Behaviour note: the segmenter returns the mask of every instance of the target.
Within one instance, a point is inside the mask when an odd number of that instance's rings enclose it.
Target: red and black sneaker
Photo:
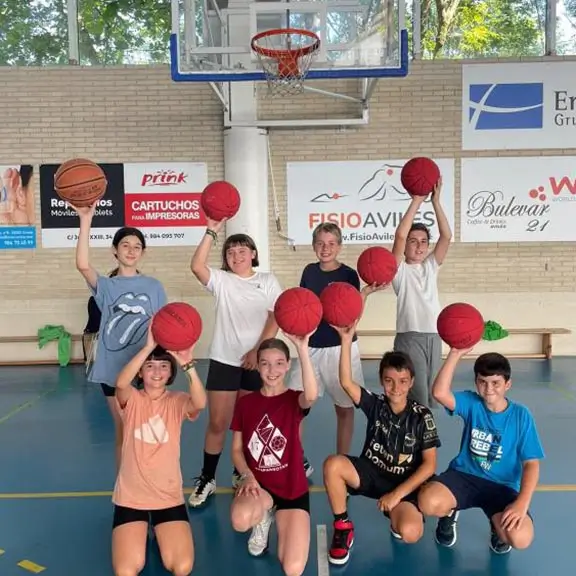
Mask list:
[[[343,565],[349,560],[350,550],[354,542],[354,528],[353,523],[349,520],[346,521],[338,520],[334,522],[334,532],[331,545],[328,556],[328,559],[331,564],[338,565]]]

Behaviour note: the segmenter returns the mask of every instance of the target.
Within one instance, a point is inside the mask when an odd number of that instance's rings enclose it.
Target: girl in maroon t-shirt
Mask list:
[[[275,338],[262,341],[257,353],[258,368],[263,384],[261,391],[240,398],[237,402],[231,426],[233,433],[232,460],[243,479],[236,492],[231,509],[232,526],[236,531],[245,532],[252,529],[248,544],[249,553],[256,557],[267,551],[269,532],[274,516],[277,522],[279,559],[286,574],[299,575],[303,573],[308,559],[310,536],[310,511],[308,483],[303,465],[303,450],[300,439],[299,426],[318,396],[317,384],[308,349],[309,336],[299,338],[287,335],[296,347],[302,371],[303,391],[288,390],[284,381],[290,368],[290,354],[288,346],[281,340]]]

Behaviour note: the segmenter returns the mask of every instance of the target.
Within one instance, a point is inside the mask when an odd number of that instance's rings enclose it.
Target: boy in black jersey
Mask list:
[[[353,380],[351,368],[351,345],[356,325],[338,331],[341,337],[341,351],[339,371],[341,385],[356,407],[361,409],[367,417],[367,423],[365,443],[360,456],[334,455],[328,457],[324,464],[324,482],[334,517],[334,532],[329,554],[329,562],[337,565],[346,564],[354,539],[354,526],[347,513],[346,506],[347,494],[364,496],[378,500],[378,509],[390,518],[392,535],[408,543],[415,543],[421,538],[424,528],[424,518],[417,505],[418,490],[435,474],[437,450],[440,444],[435,422],[430,409],[407,397],[414,383],[414,367],[409,357],[403,352],[386,352],[380,362],[379,376],[385,395],[378,396],[364,389]]]

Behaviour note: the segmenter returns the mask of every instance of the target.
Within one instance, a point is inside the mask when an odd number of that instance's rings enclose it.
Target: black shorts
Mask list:
[[[293,499],[288,499],[282,498],[267,490],[271,496],[273,500],[276,511],[285,510],[292,510],[296,509],[303,510],[308,513],[310,513],[310,495],[308,490],[301,496],[297,498]]]
[[[383,475],[376,466],[364,458],[345,455],[353,465],[357,472],[360,480],[360,484],[358,488],[348,487],[348,492],[350,496],[354,496],[358,495],[377,500],[386,494],[394,490],[398,485],[402,483],[403,479],[395,481]],[[408,502],[414,505],[418,510],[418,496],[419,488],[403,498],[401,502]]]
[[[233,366],[222,363],[215,360],[210,360],[206,384],[206,390],[235,392],[241,390],[252,392],[260,390],[262,386],[261,376],[257,370],[247,370],[241,367]]]
[[[451,491],[457,503],[457,510],[463,510],[477,508],[481,509],[490,520],[497,513],[503,512],[505,508],[517,499],[518,493],[511,487],[496,483],[486,479],[449,469],[433,479],[435,481],[441,483]]]
[[[190,522],[185,504],[182,504],[177,506],[169,508],[156,510],[139,510],[116,505],[114,507],[113,528],[126,524],[134,522],[144,522],[149,523],[153,526],[168,522],[179,521]]]
[[[101,387],[103,392],[106,397],[114,397],[115,395],[115,387],[109,385],[104,383],[101,383]]]

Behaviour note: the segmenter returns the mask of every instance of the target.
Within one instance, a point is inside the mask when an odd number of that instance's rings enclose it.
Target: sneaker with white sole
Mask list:
[[[188,502],[191,507],[197,507],[203,505],[206,501],[216,490],[216,483],[214,479],[210,479],[203,475],[202,475],[194,479],[194,489],[189,498]]]
[[[453,547],[457,540],[457,524],[459,515],[459,511],[452,511],[449,515],[441,518],[438,521],[435,533],[435,539],[438,544],[447,547]]]
[[[509,553],[512,549],[511,545],[503,541],[499,536],[497,532],[492,523],[490,522],[491,526],[490,549],[496,554],[505,554]]]
[[[242,481],[242,477],[238,472],[234,470],[232,474],[232,487],[233,489],[237,489],[239,485],[240,485]]]
[[[266,512],[262,521],[253,528],[248,541],[248,550],[251,555],[257,557],[263,555],[268,549],[270,529],[274,519],[274,512],[272,508]]]
[[[308,478],[313,474],[314,470],[314,469],[307,458],[305,456],[304,459],[304,467],[306,478]]]

